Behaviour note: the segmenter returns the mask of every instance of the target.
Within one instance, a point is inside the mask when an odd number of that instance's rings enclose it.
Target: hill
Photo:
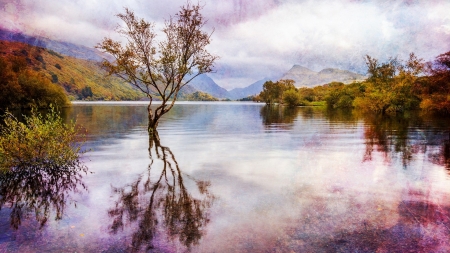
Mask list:
[[[333,82],[337,82],[350,83],[354,81],[361,81],[366,79],[366,77],[362,75],[350,71],[331,68],[327,68],[320,71],[321,72],[316,72],[305,67],[298,65],[294,65],[291,69],[284,74],[280,79],[291,79],[295,81],[295,87],[313,87]],[[229,91],[229,98],[234,99],[239,99],[258,94],[263,90],[263,84],[270,79],[264,78],[244,88],[236,88]]]
[[[126,100],[145,99],[142,94],[137,91],[130,85],[121,80],[120,78],[114,77],[105,78],[104,76],[106,73],[101,67],[99,63],[105,58],[109,59],[107,55],[103,54],[99,50],[71,43],[52,40],[44,37],[32,36],[18,32],[10,31],[0,28],[0,40],[7,42],[19,42],[43,49],[54,56],[62,56],[64,60],[66,56],[87,61],[80,61],[84,67],[79,66],[84,69],[91,69],[91,71],[81,71],[88,81],[82,81],[92,88],[91,80],[110,80],[113,87],[117,87],[117,83],[126,87],[122,89],[129,90],[130,87],[133,94],[124,96],[120,90],[117,95],[115,91],[105,93],[104,89],[97,87],[91,99],[97,100],[100,99]],[[220,98],[227,98],[228,94],[226,90],[216,84],[212,79],[205,75],[203,75],[194,79],[190,84],[185,86],[180,92],[179,99],[191,99],[197,96],[187,96],[193,94],[198,91],[204,92]],[[62,80],[61,84],[65,87],[72,99],[83,99],[77,95],[78,84],[76,87],[66,80]],[[79,60],[72,64],[67,64],[72,67],[80,62]],[[6,47],[12,46],[9,43]],[[50,76],[55,73],[53,70]],[[16,48],[15,51],[21,51],[20,50]],[[68,73],[69,76],[74,73]],[[74,78],[75,81],[80,78]],[[57,81],[61,81],[60,77]],[[106,86],[101,84],[99,86]]]
[[[263,89],[263,84],[270,79],[266,78],[264,78],[264,79],[257,81],[254,83],[244,88],[236,88],[229,91],[229,98],[232,99],[239,99],[246,98],[246,97],[259,94]]]
[[[327,68],[320,71],[321,72],[316,72],[302,66],[298,65],[294,65],[291,69],[282,76],[281,79],[291,79],[295,81],[295,87],[313,87],[325,84],[332,82],[336,82],[349,83],[356,81],[361,81],[367,78],[364,76],[350,71],[331,68]]]
[[[40,47],[33,46],[20,42],[0,41],[0,56],[8,61],[16,59],[23,59],[26,63],[29,69],[40,74],[64,88],[66,92],[71,100],[81,99],[98,100],[136,100],[141,98],[142,94],[126,83],[117,77],[111,76],[107,78],[106,71],[101,68],[101,64],[98,62],[80,59],[60,54],[52,50]]]
[[[207,93],[217,98],[229,98],[229,94],[227,90],[221,87],[214,82],[215,81],[205,74],[202,74],[193,79],[188,85],[197,90],[202,92]]]

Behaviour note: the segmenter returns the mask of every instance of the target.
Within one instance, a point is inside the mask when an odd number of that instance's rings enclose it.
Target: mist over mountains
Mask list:
[[[105,58],[108,59],[108,56],[96,49],[70,43],[52,40],[44,37],[35,36],[31,36],[18,32],[10,31],[0,28],[0,40],[20,42],[39,47],[45,48],[61,54],[88,61],[99,62]],[[316,72],[300,65],[294,65],[292,68],[282,75],[280,79],[291,79],[295,81],[295,87],[313,87],[329,83],[334,81],[338,82],[349,83],[356,81],[364,80],[366,77],[362,75],[346,70],[331,68],[327,68],[320,71]],[[258,94],[263,90],[263,84],[270,79],[264,78],[253,83],[246,87],[240,88],[235,88],[229,91],[220,86],[211,78],[206,74],[202,74],[194,79],[180,91],[182,95],[190,94],[199,91],[207,93],[219,99],[230,99],[235,100]]]
[[[229,91],[229,98],[232,99],[237,99],[244,98],[250,96],[259,94],[263,89],[263,86],[265,82],[270,80],[269,78],[266,78],[259,80],[252,84],[246,87],[242,88],[235,88]]]
[[[25,43],[33,46],[40,47],[52,50],[58,53],[62,54],[76,58],[86,60],[96,61],[101,62],[103,59],[108,57],[97,49],[71,43],[52,40],[44,37],[27,35],[23,33],[6,30],[0,27],[0,40],[12,41]]]
[[[351,83],[351,82],[364,80],[366,77],[362,75],[346,70],[337,69],[333,68],[326,68],[318,72],[316,72],[305,67],[298,65],[294,65],[291,69],[282,76],[281,79],[291,79],[295,81],[295,86],[298,87],[309,87],[309,88],[333,82]]]

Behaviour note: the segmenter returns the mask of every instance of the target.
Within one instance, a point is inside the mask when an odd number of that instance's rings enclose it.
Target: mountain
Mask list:
[[[15,32],[7,30],[0,28],[0,40],[11,41],[16,42],[20,42],[34,46],[49,49],[58,53],[77,58],[87,60],[97,61],[99,62],[103,60],[103,58],[109,58],[104,54],[96,49],[74,44],[66,42],[62,42],[49,39],[44,37],[27,35],[20,32]]]
[[[258,94],[263,90],[263,84],[270,79],[266,78],[263,79],[258,81],[244,88],[235,88],[229,91],[229,98],[232,99],[239,99]]]
[[[84,83],[95,90],[94,95],[98,95],[93,99],[136,99],[143,96],[138,91],[117,77],[111,77],[105,78],[106,72],[102,70],[98,62],[100,62],[105,58],[109,59],[108,56],[95,49],[66,42],[55,41],[44,37],[26,35],[20,32],[16,32],[10,31],[0,28],[0,41],[7,43],[9,42],[13,44],[5,44],[4,50],[11,46],[17,55],[20,50],[31,51],[43,51],[45,56],[44,59],[48,57],[52,59],[51,61],[60,64],[73,67],[71,69],[67,68],[54,70],[50,69],[41,68],[42,71],[46,72],[46,75],[51,77],[54,73],[58,76],[59,71],[61,76],[72,75],[76,76],[73,80],[80,80],[80,83]],[[205,92],[219,98],[226,98],[229,96],[227,91],[215,83],[212,79],[205,75],[202,75],[197,77],[180,91],[179,97],[181,98],[199,91]],[[59,78],[60,84],[64,84],[69,91],[69,95],[72,95],[72,99],[77,99],[78,95],[76,92],[82,92],[78,84],[71,84],[72,76],[69,80]],[[106,92],[101,86],[106,86],[107,79],[112,81],[112,86],[120,85],[125,87],[118,87],[117,95],[115,91]],[[92,68],[82,72],[86,76],[78,76],[75,70],[78,68]],[[51,56],[55,56],[62,61],[67,61],[62,59],[71,57],[70,62],[58,63],[58,59]],[[130,87],[132,89],[129,94],[123,95],[124,90],[128,91]],[[96,85],[94,80],[100,80],[100,85]],[[26,43],[32,49],[24,49]],[[18,43],[25,43],[17,48]],[[78,60],[86,60],[84,61],[76,61]],[[73,73],[67,73],[68,71]]]
[[[298,65],[294,65],[290,70],[283,75],[280,79],[291,79],[295,81],[295,87],[312,87],[321,85],[329,83],[335,81],[337,82],[350,83],[354,81],[360,81],[366,79],[366,77],[362,75],[350,71],[331,68],[327,68],[320,71],[321,72],[316,72],[305,67]],[[244,88],[236,88],[229,91],[229,98],[234,99],[238,99],[247,97],[253,95],[259,94],[263,90],[263,86],[266,81],[271,80],[268,78],[264,78]]]
[[[291,79],[295,81],[295,87],[313,87],[329,83],[335,81],[337,82],[350,83],[354,81],[360,81],[366,79],[366,77],[362,75],[350,71],[331,68],[322,69],[319,73],[299,65],[294,65],[291,69],[282,76],[281,79]]]
[[[214,82],[215,81],[205,74],[202,74],[193,79],[188,85],[197,90],[203,92],[207,93],[217,98],[229,98],[229,94],[227,90],[221,87]]]

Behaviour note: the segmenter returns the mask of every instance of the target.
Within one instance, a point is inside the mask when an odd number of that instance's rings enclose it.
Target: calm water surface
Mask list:
[[[1,197],[10,196],[0,211],[0,252],[267,252],[450,252],[450,126],[450,120],[412,114],[400,117],[365,117],[349,112],[332,112],[319,108],[299,108],[267,107],[260,103],[179,103],[160,122],[159,131],[160,141],[149,140],[146,130],[146,105],[142,103],[115,103],[75,104],[65,112],[67,120],[75,120],[86,132],[86,153],[83,159],[90,172],[77,175],[27,175],[23,177],[1,179]],[[28,187],[38,186],[46,190],[27,191]],[[36,178],[47,178],[45,186]]]

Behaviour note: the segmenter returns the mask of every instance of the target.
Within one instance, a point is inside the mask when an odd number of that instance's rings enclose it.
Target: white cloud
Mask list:
[[[212,27],[216,27],[209,50],[221,57],[216,64],[217,73],[211,75],[224,88],[240,87],[248,85],[247,81],[277,76],[288,70],[293,64],[299,64],[317,70],[327,67],[337,67],[361,72],[365,70],[363,57],[366,53],[383,61],[392,56],[406,57],[411,51],[428,60],[432,60],[436,55],[450,50],[448,42],[450,38],[450,1],[396,1],[370,0],[364,1],[342,0],[338,1],[324,0],[315,1],[273,0],[254,1],[246,0],[204,0],[204,14],[208,21],[207,30],[212,31]],[[0,22],[4,27],[21,30],[57,39],[93,46],[105,36],[117,37],[113,30],[119,20],[113,15],[123,11],[124,6],[136,11],[136,15],[157,23],[157,27],[161,27],[164,19],[175,14],[184,1],[127,1],[111,0],[89,1],[85,0],[69,1],[20,0],[13,2],[0,0]]]

